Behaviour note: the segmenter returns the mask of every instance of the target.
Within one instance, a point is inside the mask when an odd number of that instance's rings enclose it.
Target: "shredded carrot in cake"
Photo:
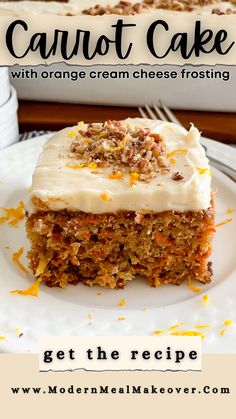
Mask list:
[[[179,327],[185,323],[183,322],[179,322],[181,323],[178,323],[174,325],[169,327],[169,330],[173,330]]]
[[[119,317],[118,320],[121,321],[122,321],[127,319],[124,317]]]
[[[81,231],[81,235],[84,240],[88,240],[90,237],[90,233],[86,231],[82,232]]]
[[[135,181],[139,180],[139,174],[135,172],[132,172],[130,175],[130,186],[133,186],[135,182]]]
[[[208,175],[212,176],[212,172],[210,168],[206,168],[196,167],[196,169],[199,173],[200,175],[205,174],[210,174]]]
[[[29,274],[29,273],[28,269],[24,267],[24,265],[19,261],[21,260],[19,260],[22,255],[24,251],[24,249],[22,246],[16,253],[15,251],[12,255],[12,259],[14,263],[15,262],[20,269],[27,275]]]
[[[107,194],[106,193],[102,193],[100,196],[102,200],[106,201],[110,201],[111,200]]]
[[[229,218],[215,225],[217,227],[223,226],[224,225],[230,222],[232,222],[232,218]]]
[[[199,336],[204,340],[206,336],[205,335],[204,333],[192,330],[183,330],[181,331],[177,331],[170,333],[171,335],[176,336]]]
[[[158,335],[163,333],[165,331],[162,329],[157,330],[153,331],[153,335],[154,334]]]
[[[125,306],[126,305],[126,301],[125,298],[122,298],[119,303],[118,305],[121,307]]]
[[[225,320],[224,323],[225,326],[231,326],[232,324],[232,320]]]
[[[22,202],[24,201],[20,201],[18,207],[16,208],[7,208],[1,207],[0,209],[4,211],[6,216],[0,217],[0,224],[7,222],[8,222],[11,226],[16,227],[20,221],[24,219],[25,215],[25,210],[24,212],[25,206],[26,205]]]
[[[177,149],[172,151],[168,153],[167,153],[166,157],[169,158],[173,156],[175,154],[187,154],[187,150],[185,149]]]
[[[173,244],[170,239],[167,238],[163,233],[159,232],[158,232],[155,237],[155,240],[159,242],[159,243],[163,243],[165,245],[171,245]]]
[[[24,290],[12,290],[11,293],[13,294],[17,294],[25,296],[32,296],[37,297],[39,293],[39,286],[42,281],[42,279],[38,278],[28,289]]]
[[[108,177],[109,179],[116,180],[122,179],[124,175],[121,171],[117,171],[119,172],[109,174]]]
[[[229,209],[231,208],[227,209],[226,213],[228,214],[232,214],[235,210],[233,209]]]
[[[209,302],[209,296],[208,295],[204,295],[202,298],[202,299],[207,305]]]
[[[188,285],[190,289],[194,292],[198,292],[197,293],[202,291],[202,289],[198,287],[195,287],[192,282],[190,278],[188,284]]]

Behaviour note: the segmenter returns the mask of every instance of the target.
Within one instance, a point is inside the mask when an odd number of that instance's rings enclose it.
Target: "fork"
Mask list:
[[[206,154],[209,159],[211,164],[215,167],[220,170],[227,175],[236,182],[236,170],[225,162],[222,160],[232,160],[236,165],[236,150],[229,146],[218,143],[222,150],[221,161],[211,155],[214,154],[215,142],[206,138],[202,137],[201,139],[201,143],[205,150]],[[149,118],[155,120],[160,120],[174,123],[180,126],[183,126],[173,113],[166,105],[159,101],[159,107],[156,103],[151,106],[147,105],[138,108],[140,115],[144,118]],[[211,152],[208,150],[212,149]],[[235,154],[235,156],[232,155]]]

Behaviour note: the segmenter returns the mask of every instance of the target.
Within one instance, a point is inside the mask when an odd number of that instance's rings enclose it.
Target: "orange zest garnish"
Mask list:
[[[208,295],[204,295],[202,298],[202,299],[207,305],[209,302],[209,296]]]
[[[42,281],[42,279],[38,278],[28,289],[24,290],[12,290],[11,293],[13,294],[17,294],[25,296],[32,296],[37,297],[39,292],[39,286]]]
[[[70,131],[67,135],[68,138],[72,138],[76,136],[78,133],[78,131],[76,130],[72,130],[74,131]]]
[[[163,333],[165,331],[162,329],[157,330],[153,331],[153,334],[158,335]]]
[[[0,336],[0,341],[2,341],[6,340],[6,337],[4,336]]]
[[[226,331],[226,329],[221,329],[220,334],[221,336],[225,336],[224,335]]]
[[[90,313],[88,313],[88,319],[91,320],[92,320],[92,314]]]
[[[190,289],[194,292],[198,292],[197,293],[202,291],[202,289],[198,287],[195,287],[193,284],[191,279],[189,279],[188,285]]]
[[[117,146],[113,147],[109,147],[109,151],[111,152],[116,151],[118,151],[124,148],[127,142],[127,137],[123,137],[125,138],[121,141],[120,140],[120,144]]]
[[[134,185],[135,181],[139,180],[139,174],[135,172],[134,172],[130,174],[130,186],[133,186]]]
[[[209,327],[211,325],[207,324],[204,324],[200,325],[196,325],[195,328],[198,329],[204,329]]]
[[[212,172],[210,168],[206,168],[196,167],[196,169],[199,173],[200,175],[205,174],[210,174],[208,175],[212,176]]]
[[[224,225],[230,222],[232,222],[232,218],[229,218],[215,225],[217,227],[223,226]]]
[[[102,200],[106,201],[110,201],[111,200],[107,194],[106,193],[102,193],[100,196]]]
[[[122,321],[127,319],[124,317],[119,317],[118,320],[121,321]]]
[[[173,158],[170,158],[170,162],[171,164],[175,164],[176,162],[177,161]]]
[[[231,326],[232,324],[232,320],[225,320],[224,323],[225,326]]]
[[[72,164],[66,164],[66,167],[70,168],[75,170],[84,168],[86,166],[83,164],[74,164],[76,165]]]
[[[171,335],[176,336],[200,336],[202,339],[203,341],[205,338],[205,334],[204,334],[201,332],[196,331],[192,330],[184,330],[180,331],[176,331],[169,334]]]
[[[25,216],[25,211],[24,213],[25,206],[23,202],[24,201],[20,201],[18,207],[16,208],[0,208],[2,210],[6,213],[5,216],[1,217],[0,218],[0,224],[3,223],[8,222],[11,226],[16,227],[19,221],[21,221]]]
[[[184,324],[185,323],[181,322],[179,323],[178,323],[174,325],[169,327],[169,330],[173,330],[176,329]]]
[[[126,301],[125,298],[122,298],[119,303],[118,305],[121,307],[125,306],[126,305]]]
[[[168,153],[167,153],[166,157],[168,158],[171,157],[176,154],[187,154],[187,150],[185,149],[177,149],[172,151]]]
[[[118,180],[123,178],[123,173],[119,171],[118,172],[109,174],[108,177],[110,179],[114,180]]]
[[[24,249],[22,246],[18,251],[13,253],[12,256],[13,263],[14,261],[20,269],[27,275],[29,274],[29,272],[20,261],[21,260],[19,260],[22,255],[24,251]]]
[[[66,164],[66,167],[76,170],[84,168],[90,168],[92,169],[97,168],[97,164],[95,163],[91,163],[87,164]]]
[[[232,214],[235,210],[234,209],[230,209],[230,208],[225,212],[228,214]]]

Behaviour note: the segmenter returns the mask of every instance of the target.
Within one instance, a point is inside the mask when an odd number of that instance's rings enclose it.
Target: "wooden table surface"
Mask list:
[[[71,126],[81,120],[86,122],[95,121],[103,121],[107,119],[122,119],[128,117],[138,117],[139,113],[137,108],[124,107],[102,106],[82,105],[58,103],[51,103],[24,101],[20,101],[19,110],[19,115],[20,133],[35,130],[58,130],[67,126]],[[187,129],[190,122],[194,123],[203,134],[205,136],[217,140],[230,143],[236,143],[236,113],[230,113],[206,112],[186,111],[179,110],[174,112],[176,116]]]

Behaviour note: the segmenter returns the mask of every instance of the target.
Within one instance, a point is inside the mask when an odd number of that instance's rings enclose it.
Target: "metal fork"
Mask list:
[[[169,108],[160,101],[159,102],[159,107],[156,103],[151,106],[147,105],[138,108],[140,115],[144,118],[149,118],[155,120],[160,120],[174,123],[180,126],[183,126],[180,122]],[[236,182],[236,171],[231,167],[225,163],[214,158],[209,154],[206,142],[211,141],[203,138],[201,142],[205,150],[207,156],[210,161],[210,164],[223,172]],[[230,149],[230,153],[235,152],[232,147],[226,146]]]

